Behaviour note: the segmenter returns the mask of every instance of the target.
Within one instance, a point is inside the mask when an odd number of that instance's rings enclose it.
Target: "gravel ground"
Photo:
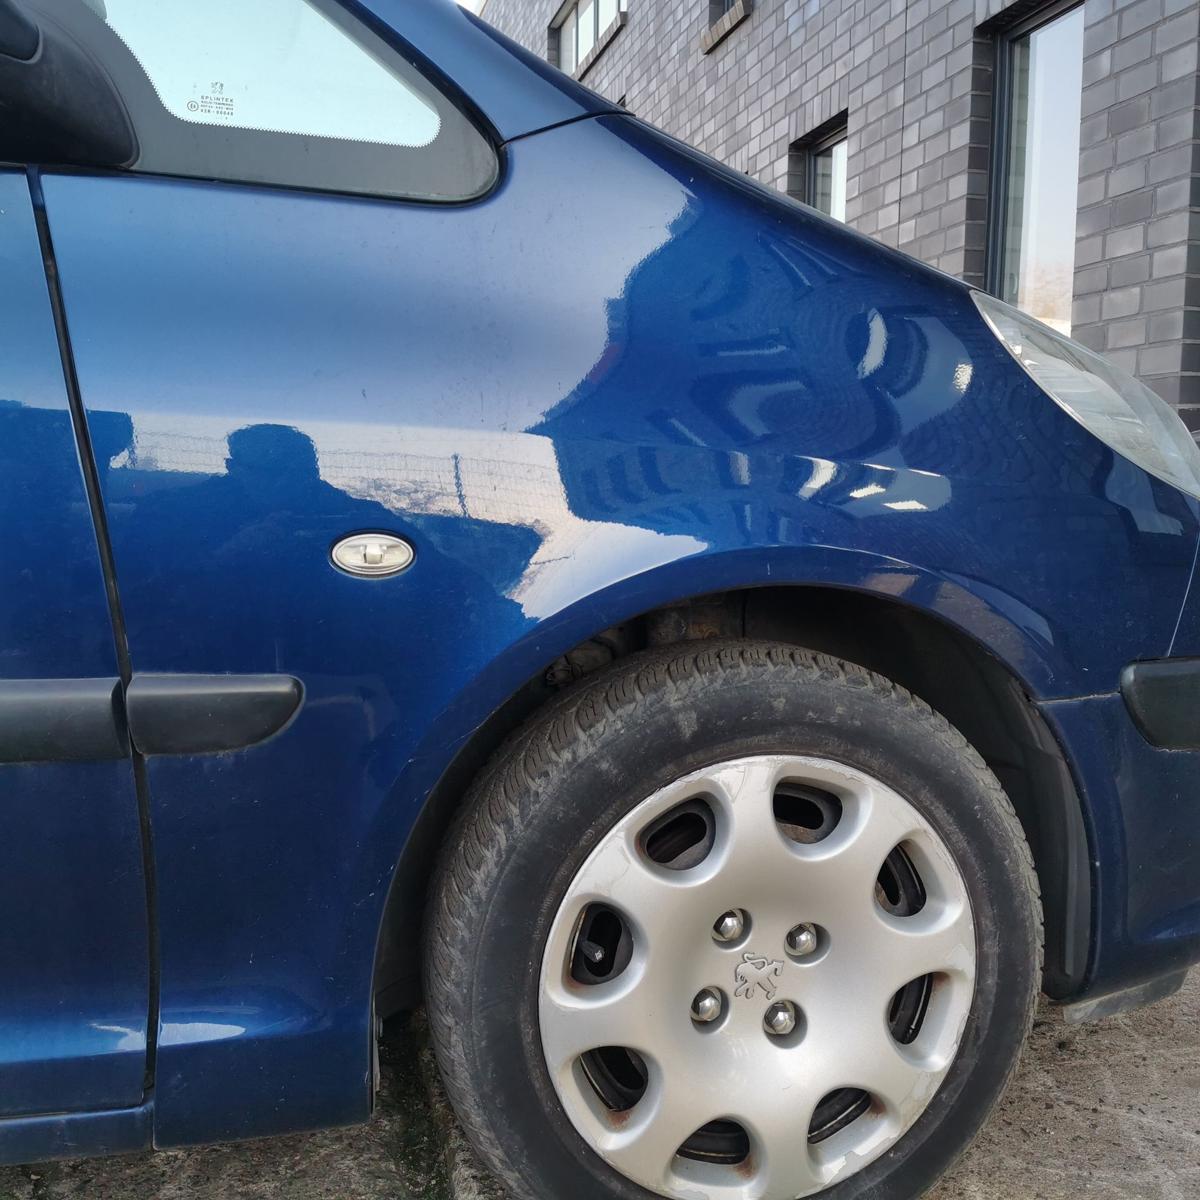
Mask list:
[[[932,1194],[929,1200],[1196,1200],[1200,1195],[1200,972],[1194,972],[1179,995],[1156,1006],[1093,1024],[1068,1028],[1049,1010],[1038,1021],[1015,1084],[953,1176]]]
[[[928,1200],[1191,1200],[1200,1195],[1200,973],[1195,973],[1181,995],[1147,1010],[1092,1025],[1069,1029],[1049,1010],[1041,1016],[1014,1088],[962,1164]],[[431,1071],[421,1027],[394,1028],[384,1052],[385,1084],[377,1117],[366,1127],[231,1146],[95,1161],[0,1169],[0,1200],[259,1200],[471,1200],[493,1194],[479,1176],[437,1094],[427,1097]]]

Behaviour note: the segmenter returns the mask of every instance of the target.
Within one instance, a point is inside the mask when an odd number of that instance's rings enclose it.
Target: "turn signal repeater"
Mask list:
[[[379,578],[396,575],[408,568],[414,560],[415,554],[412,546],[405,540],[397,535],[379,532],[367,532],[350,535],[338,541],[331,550],[331,560],[336,567],[349,574],[362,577]]]

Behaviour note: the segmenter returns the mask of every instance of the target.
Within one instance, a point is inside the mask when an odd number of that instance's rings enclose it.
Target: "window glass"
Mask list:
[[[1000,296],[1065,334],[1070,334],[1074,275],[1081,113],[1084,12],[1082,6],[1009,43],[1010,98],[1007,176],[1004,185]]]
[[[436,109],[306,0],[105,0],[107,24],[119,35],[143,67],[166,110],[181,120],[205,124],[405,146],[427,146],[438,134],[440,122]]]
[[[568,73],[574,72],[578,63],[576,52],[576,27],[577,21],[576,12],[573,8],[560,28],[559,35],[560,59],[559,63],[560,69]]]
[[[125,164],[132,171],[396,198],[459,202],[485,193],[500,169],[494,148],[468,117],[398,48],[365,26],[338,0],[25,0],[44,24],[81,47],[118,95],[136,134],[136,158]]]
[[[565,15],[556,16],[556,24],[551,26],[551,47],[557,35],[559,69],[572,74],[598,44],[601,36],[617,21],[625,6],[623,0],[579,0],[567,9]]]
[[[812,188],[812,206],[844,223],[846,216],[846,203],[848,156],[848,141],[843,138],[814,152],[812,156],[813,183]]]
[[[595,43],[596,35],[595,22],[596,16],[594,4],[594,0],[584,0],[577,6],[578,20],[578,61],[582,61],[592,49]]]

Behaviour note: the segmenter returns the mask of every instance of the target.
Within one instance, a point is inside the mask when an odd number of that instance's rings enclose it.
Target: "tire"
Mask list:
[[[1041,975],[1041,908],[1030,850],[1007,796],[977,753],[949,723],[910,693],[865,669],[795,647],[763,642],[723,641],[686,644],[634,655],[562,695],[518,732],[477,779],[446,845],[431,897],[425,952],[426,998],[438,1060],[455,1110],[482,1160],[516,1197],[538,1200],[642,1200],[685,1191],[619,1170],[604,1143],[589,1134],[586,1085],[601,1070],[550,1075],[550,1041],[565,1020],[547,997],[559,978],[560,911],[629,822],[638,820],[650,796],[667,805],[683,781],[745,763],[776,771],[842,771],[868,794],[917,813],[925,842],[912,842],[922,878],[910,886],[942,903],[960,880],[974,938],[970,970],[957,957],[948,974],[927,974],[916,1047],[926,1035],[956,1038],[951,1056],[920,1058],[938,1083],[931,1095],[891,1103],[889,1090],[866,1110],[834,1112],[832,1145],[865,1129],[881,1130],[867,1165],[839,1174],[822,1158],[812,1179],[784,1185],[776,1171],[756,1193],[774,1197],[818,1194],[831,1200],[909,1200],[931,1187],[978,1133],[1015,1069],[1032,1021]],[[689,1196],[709,1194],[704,1181],[726,1181],[741,1129],[752,1149],[736,1177],[744,1184],[752,1171],[781,1163],[794,1147],[755,1141],[757,1125],[736,1122],[722,1131],[722,1162],[707,1162],[703,1137],[683,1144],[688,1156],[671,1160],[690,1182]],[[713,862],[736,862],[723,813],[761,813],[700,798],[705,837],[668,867],[657,857],[647,868],[658,875],[703,852],[700,872]],[[752,965],[717,980],[723,1021],[751,1021],[741,999],[748,981],[752,1005],[765,1006],[775,984]],[[767,949],[734,940],[729,962],[767,964],[800,999],[792,1015],[805,1008],[806,963],[793,968],[775,939]],[[671,918],[687,938],[646,940],[688,964],[728,948],[695,945],[690,924]],[[640,935],[635,913],[604,951],[618,985]],[[745,1044],[771,1072],[803,1030],[779,1039],[757,1028]],[[832,782],[838,833],[859,801]],[[641,1063],[643,1076],[671,1088],[672,1059],[664,1049],[663,1065]],[[686,806],[671,808],[667,829],[700,829]],[[813,1115],[807,1141],[810,1166],[827,1142]],[[669,1030],[671,1038],[689,1036],[685,996]],[[890,986],[871,963],[853,961],[871,986]],[[577,920],[566,971],[582,963]],[[803,1036],[812,1053],[828,1054],[810,1024]],[[657,851],[652,828],[636,832],[636,846]],[[756,868],[760,882],[773,888],[781,870]],[[884,905],[891,896],[881,872],[873,896]],[[732,1086],[714,1077],[702,1103]],[[702,1070],[707,1054],[690,1056],[687,1071]],[[797,845],[787,851],[810,856],[824,847]],[[749,913],[750,941],[765,924]],[[693,1007],[695,1036],[706,1036]],[[822,1062],[842,1063],[842,1050]]]

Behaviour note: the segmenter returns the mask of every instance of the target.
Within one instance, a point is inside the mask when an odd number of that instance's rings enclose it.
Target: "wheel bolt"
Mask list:
[[[787,951],[794,957],[808,957],[816,951],[819,941],[818,933],[816,927],[806,922],[795,927],[787,934],[786,941]]]
[[[695,997],[691,1006],[691,1016],[694,1021],[701,1024],[708,1024],[717,1020],[722,1014],[724,1007],[723,999],[720,992],[713,988],[704,988]]]
[[[767,1010],[764,1020],[764,1026],[769,1034],[776,1037],[785,1037],[795,1031],[797,1024],[797,1017],[794,1005],[786,1001],[781,1001],[772,1004]]]
[[[725,913],[713,924],[713,935],[715,940],[724,943],[730,943],[740,939],[745,929],[745,916],[740,910],[730,910]]]

